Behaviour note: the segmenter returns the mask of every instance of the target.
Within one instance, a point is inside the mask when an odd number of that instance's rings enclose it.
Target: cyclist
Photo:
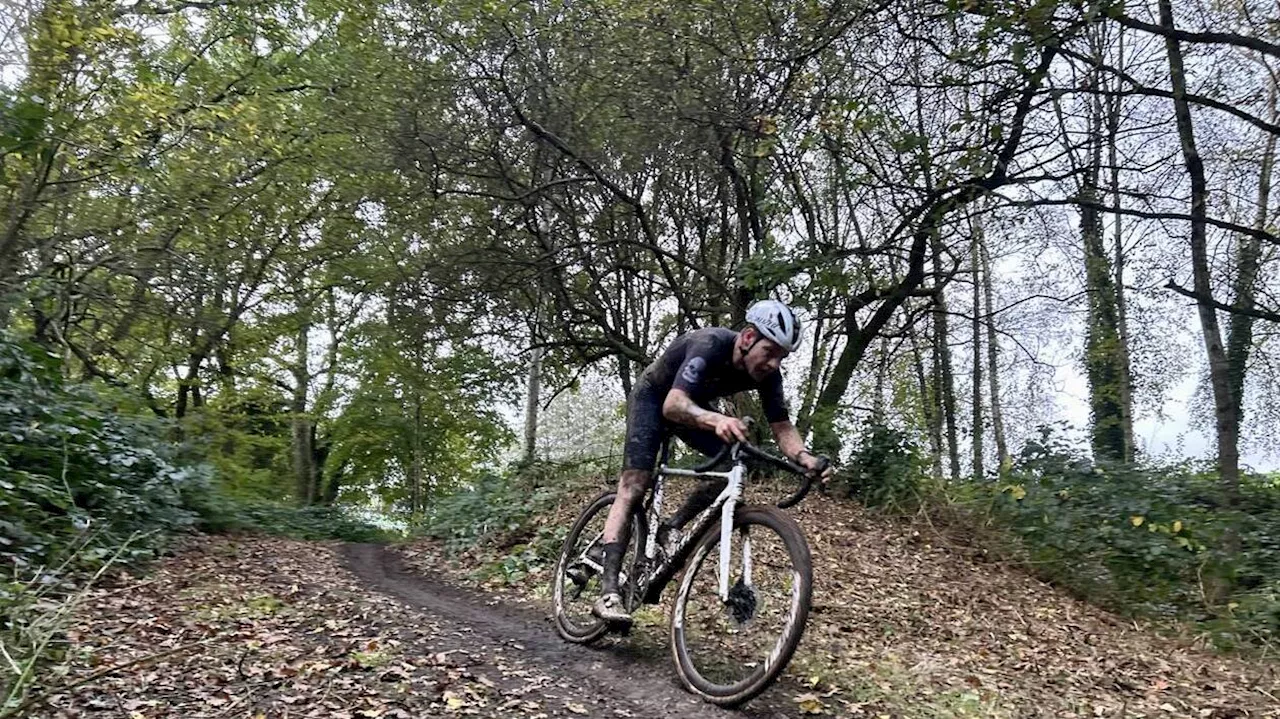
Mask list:
[[[628,626],[632,620],[618,591],[619,568],[629,538],[632,509],[650,487],[656,457],[664,439],[672,433],[702,454],[715,455],[725,443],[748,440],[746,424],[741,419],[714,411],[713,399],[756,388],[762,401],[765,416],[783,455],[812,471],[821,471],[824,480],[831,476],[830,462],[808,451],[787,413],[780,370],[781,361],[799,346],[802,334],[799,321],[790,307],[776,300],[762,300],[749,307],[746,317],[747,325],[740,332],[718,327],[698,329],[678,336],[667,350],[644,371],[629,397],[623,468],[602,537],[603,547],[602,597],[593,604],[593,614],[618,629]],[[660,530],[660,535],[680,527],[710,505],[723,486],[702,485]]]

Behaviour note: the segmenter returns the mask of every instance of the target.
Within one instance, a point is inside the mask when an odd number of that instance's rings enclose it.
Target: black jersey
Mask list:
[[[676,338],[664,353],[645,370],[638,383],[650,385],[645,388],[664,398],[672,388],[681,389],[700,405],[705,405],[714,399],[753,389],[758,390],[766,419],[771,423],[790,419],[784,397],[781,373],[777,370],[757,383],[745,370],[736,368],[733,363],[733,354],[737,333],[729,329],[714,327],[691,331]]]

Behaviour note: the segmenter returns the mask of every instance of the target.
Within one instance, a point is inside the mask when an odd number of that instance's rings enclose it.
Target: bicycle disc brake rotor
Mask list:
[[[746,625],[754,618],[757,607],[757,598],[754,590],[743,583],[740,577],[737,582],[731,587],[725,604],[728,615],[739,627]]]

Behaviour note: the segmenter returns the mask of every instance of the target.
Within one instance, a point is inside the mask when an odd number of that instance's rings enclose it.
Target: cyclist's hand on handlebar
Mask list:
[[[736,441],[747,442],[748,440],[747,434],[748,426],[743,420],[735,417],[720,415],[714,422],[713,428],[717,436],[723,441],[728,444]]]
[[[834,471],[834,467],[828,458],[805,451],[800,456],[798,459],[799,464],[809,470],[811,475],[820,480],[824,485],[832,478]]]

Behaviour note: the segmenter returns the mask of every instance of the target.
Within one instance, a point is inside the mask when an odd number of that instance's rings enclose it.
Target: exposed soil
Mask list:
[[[668,655],[651,651],[649,642],[634,643],[623,637],[606,637],[598,645],[584,647],[567,643],[557,636],[547,613],[533,605],[511,604],[496,597],[446,583],[423,573],[408,571],[398,553],[375,545],[348,545],[344,550],[353,571],[372,588],[395,597],[400,601],[436,616],[447,617],[466,626],[472,635],[483,641],[519,645],[525,659],[536,661],[545,672],[569,679],[583,697],[589,697],[600,707],[628,709],[643,717],[766,717],[787,716],[779,697],[763,697],[736,711],[722,710],[692,697],[679,686]]]

